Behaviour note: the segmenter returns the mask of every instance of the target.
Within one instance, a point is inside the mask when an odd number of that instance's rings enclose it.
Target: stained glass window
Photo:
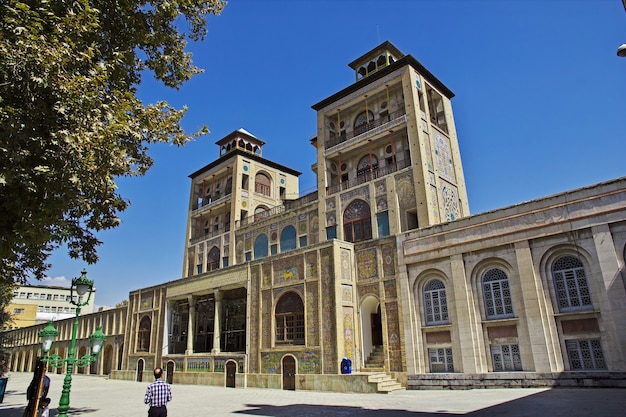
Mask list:
[[[357,199],[351,203],[344,212],[343,220],[344,230],[344,240],[351,242],[355,242],[372,238],[371,215],[369,204],[363,200]]]

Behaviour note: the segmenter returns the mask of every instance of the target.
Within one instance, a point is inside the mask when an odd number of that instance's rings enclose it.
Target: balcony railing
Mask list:
[[[385,124],[400,118],[407,113],[404,107],[377,119],[371,122],[358,127],[351,131],[347,131],[339,135],[336,133],[330,131],[330,137],[325,144],[325,149],[331,148],[352,138],[379,127]]]
[[[282,205],[273,207],[266,211],[249,216],[236,222],[236,228],[239,228],[283,213],[289,210],[293,210],[306,205],[317,200],[318,196],[317,190],[294,200],[284,200]]]
[[[212,205],[223,201],[232,194],[232,189],[226,192],[222,197],[219,194],[212,197],[206,197],[194,203],[192,207],[192,216],[202,212]]]
[[[222,234],[226,232],[230,231],[230,224],[225,225],[221,225],[217,228],[204,231],[194,235],[190,240],[190,244],[194,244],[199,242]]]
[[[410,166],[410,159],[404,159],[406,160],[399,161],[393,164],[378,168],[371,171],[368,171],[348,181],[344,181],[340,183],[334,183],[327,187],[327,194],[330,195],[356,186],[382,177]]]

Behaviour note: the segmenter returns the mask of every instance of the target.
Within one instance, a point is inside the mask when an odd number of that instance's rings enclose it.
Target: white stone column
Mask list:
[[[521,305],[516,305],[517,300],[513,299],[516,316],[521,317],[518,329],[518,337],[524,370],[533,370],[537,372],[557,372],[563,370],[563,364],[561,355],[558,335],[554,319],[550,297],[545,293],[541,280],[541,275],[534,265],[528,240],[515,243],[515,252],[518,269],[521,292]]]
[[[424,355],[420,329],[421,325],[419,318],[415,313],[413,294],[410,284],[406,265],[398,265],[397,271],[400,289],[399,299],[400,303],[399,309],[401,313],[401,323],[404,334],[404,353],[406,364],[406,371],[408,375],[418,374],[426,372],[424,366]]]
[[[470,281],[466,275],[462,254],[450,256],[450,262],[452,274],[452,278],[454,306],[456,317],[453,318],[455,327],[458,334],[458,345],[461,355],[460,365],[455,359],[455,370],[465,373],[471,374],[487,372],[484,341],[480,316],[475,307],[473,294]],[[450,304],[448,304],[449,314],[451,313]],[[453,351],[455,347],[454,338],[453,338]]]
[[[185,355],[193,354],[194,333],[195,315],[195,300],[192,294],[187,296],[188,302],[188,320],[187,341],[187,345]]]
[[[220,353],[221,339],[221,314],[222,298],[223,294],[220,290],[216,290],[215,295],[215,314],[214,327],[213,346],[212,353]]]
[[[593,238],[598,260],[598,265],[601,275],[604,292],[600,294],[600,303],[594,307],[601,310],[601,327],[605,343],[603,343],[603,351],[609,370],[626,370],[624,354],[626,350],[626,292],[621,274],[618,256],[610,229],[607,224],[592,227]]]

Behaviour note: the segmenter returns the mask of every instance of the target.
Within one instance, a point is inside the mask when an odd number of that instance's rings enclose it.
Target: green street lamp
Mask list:
[[[72,338],[67,358],[62,358],[56,354],[49,355],[54,339],[58,336],[58,332],[50,322],[39,334],[42,339],[42,349],[45,356],[42,361],[52,367],[61,368],[66,365],[66,375],[64,381],[62,392],[59,402],[58,412],[57,417],[67,417],[69,406],[73,366],[81,367],[85,367],[90,365],[95,362],[104,342],[106,338],[99,325],[93,334],[89,337],[91,348],[91,353],[76,359],[75,353],[78,323],[81,308],[89,303],[93,290],[93,282],[87,278],[86,270],[83,270],[80,277],[73,279],[70,291],[70,303],[76,306],[76,313],[72,329]],[[88,294],[86,301],[82,302],[84,294]]]

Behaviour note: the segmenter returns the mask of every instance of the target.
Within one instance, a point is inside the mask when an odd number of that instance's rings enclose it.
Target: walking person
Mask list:
[[[154,371],[155,382],[151,383],[147,388],[144,399],[144,403],[149,405],[148,417],[167,417],[167,403],[172,400],[172,395],[170,385],[161,379],[163,372],[162,368],[155,368]]]

